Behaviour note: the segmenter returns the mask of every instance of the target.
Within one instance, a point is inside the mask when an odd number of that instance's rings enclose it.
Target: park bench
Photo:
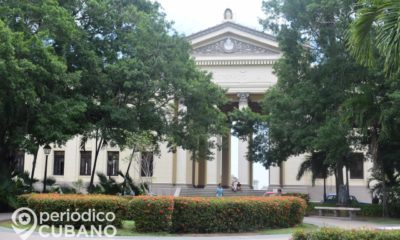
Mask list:
[[[350,214],[349,215],[350,220],[353,216],[353,212],[356,212],[361,210],[360,208],[342,207],[328,207],[316,206],[315,209],[319,211],[319,216],[323,216],[323,211],[325,210],[330,211],[334,211],[334,216],[337,217],[338,215],[338,211],[346,211]]]

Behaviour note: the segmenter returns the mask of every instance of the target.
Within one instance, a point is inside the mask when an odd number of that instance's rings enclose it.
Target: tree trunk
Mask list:
[[[196,170],[196,163],[195,159],[192,159],[192,183],[193,187],[196,187],[196,180],[195,182],[196,176],[196,172],[195,174]]]
[[[344,191],[343,190],[344,185],[343,176],[343,159],[339,159],[336,164],[337,179],[336,179],[337,197],[337,204],[340,205],[345,205],[347,200],[345,194],[346,196],[346,192]]]
[[[130,170],[134,155],[134,154],[136,150],[134,149],[136,148],[132,149],[132,153],[131,153],[129,162],[126,172],[124,176],[124,180],[122,186],[122,195],[125,195],[126,182],[129,175],[129,170]]]
[[[323,180],[323,195],[324,193],[323,197],[323,201],[326,202],[326,176]]]
[[[372,129],[371,136],[370,151],[371,153],[374,166],[373,167],[374,171],[377,171],[379,175],[383,178],[382,181],[382,193],[383,191],[382,200],[382,216],[387,218],[388,214],[387,197],[386,180],[386,176],[382,160],[380,159],[379,152],[379,130],[377,126],[377,124],[375,124],[375,125]]]
[[[48,155],[46,155],[45,162],[44,176],[43,185],[43,191],[41,192],[46,193],[47,177],[47,173],[48,159]]]
[[[345,168],[346,170],[346,184],[347,192],[347,196],[346,196],[348,204],[352,203],[350,201],[350,197],[349,182],[349,170],[347,164]]]
[[[33,189],[33,181],[36,167],[37,159],[39,151],[39,146],[36,151],[36,154],[34,156],[31,172],[30,181],[30,191],[34,190]]]
[[[90,181],[89,186],[89,192],[92,192],[94,188],[94,178],[96,170],[97,163],[99,152],[102,146],[104,140],[100,136],[99,138],[97,133],[96,135],[96,146],[95,157],[92,172]]]

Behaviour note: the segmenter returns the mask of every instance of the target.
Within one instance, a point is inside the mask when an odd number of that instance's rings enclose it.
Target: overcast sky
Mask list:
[[[262,27],[259,23],[259,18],[265,18],[261,8],[262,6],[262,0],[154,0],[161,4],[168,20],[174,22],[174,28],[180,33],[187,35],[215,26],[223,22],[223,16],[226,8],[230,8],[233,13],[233,20],[237,23],[257,30],[262,31]],[[258,180],[260,188],[268,185],[268,173],[261,164],[254,164],[253,171],[253,176],[255,180]],[[238,176],[238,141],[236,137],[232,137],[231,144],[231,171],[233,175]]]
[[[164,11],[167,15],[167,19],[175,22],[175,29],[179,32],[188,35],[219,24],[223,21],[223,14],[225,9],[228,8],[232,9],[234,21],[241,24],[258,30],[262,30],[262,26],[259,24],[258,20],[264,16],[264,15],[261,9],[262,5],[262,0],[155,0],[162,5]]]

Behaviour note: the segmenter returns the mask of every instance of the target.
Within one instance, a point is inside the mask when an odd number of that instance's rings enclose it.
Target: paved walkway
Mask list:
[[[375,229],[381,227],[385,227],[400,226],[399,224],[387,224],[381,223],[383,224],[370,222],[360,219],[356,219],[352,220],[347,218],[329,217],[316,217],[312,216],[314,217],[305,217],[304,219],[304,223],[312,224],[316,225],[320,227],[336,227],[344,229],[358,229],[362,228]]]
[[[0,213],[0,221],[8,220],[12,218],[11,217],[12,213]]]

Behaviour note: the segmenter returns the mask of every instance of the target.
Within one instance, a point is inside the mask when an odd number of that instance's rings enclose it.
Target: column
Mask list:
[[[245,140],[244,141],[239,139],[238,148],[238,164],[239,174],[238,178],[240,183],[245,186],[251,186],[252,184],[252,162],[248,161],[247,155],[248,149],[248,142],[249,141]],[[239,109],[242,110],[248,107],[248,101],[249,93],[238,93],[239,101]]]
[[[231,140],[231,136],[229,133],[228,136],[223,136],[222,139],[222,156],[221,177],[221,183],[223,187],[230,187],[231,185]]]
[[[175,184],[187,184],[187,178],[186,180],[187,170],[187,166],[186,168],[187,161],[186,157],[187,155],[186,151],[181,148],[182,147],[177,147],[176,151],[173,158],[174,162],[173,162],[175,173],[174,171],[173,182]]]
[[[187,166],[188,163],[187,158],[187,154],[186,150],[185,150],[180,147],[176,147],[174,152],[173,155],[173,172],[172,181],[173,185],[177,184],[181,185],[189,183],[187,180],[188,171]],[[186,106],[182,103],[184,103],[184,99],[182,98],[178,100],[180,101],[174,101],[177,106],[175,110],[175,116],[177,116],[179,111],[187,112],[186,111]]]
[[[214,187],[219,183],[218,176],[218,153],[220,152],[216,146],[213,150],[212,148],[213,157],[212,155],[213,159],[208,161],[207,160],[206,168],[206,172],[207,172],[206,176],[207,180],[207,186]],[[212,136],[211,141],[213,141],[217,144],[218,143],[218,139],[217,137],[213,137]]]

